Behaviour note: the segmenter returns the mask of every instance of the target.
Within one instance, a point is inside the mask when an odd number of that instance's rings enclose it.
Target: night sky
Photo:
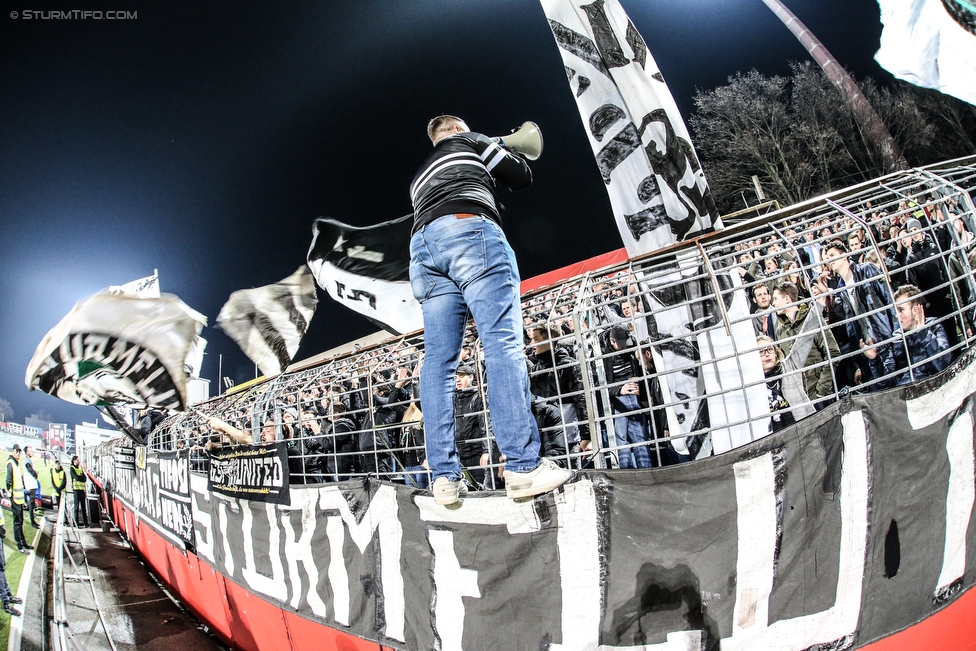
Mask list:
[[[41,338],[83,297],[159,270],[162,288],[209,317],[210,325],[231,292],[283,279],[304,262],[315,217],[327,216],[358,225],[378,223],[410,212],[407,185],[427,152],[426,121],[442,112],[463,116],[474,131],[501,136],[530,118],[541,126],[547,149],[532,166],[536,182],[529,191],[501,196],[508,208],[504,222],[525,278],[621,247],[604,190],[541,5],[533,0],[358,0],[346,2],[123,3],[8,6],[0,17],[0,395],[12,403],[18,422],[40,410],[69,425],[98,417],[93,408],[77,407],[24,387],[25,368]],[[740,70],[787,75],[789,61],[806,60],[806,52],[760,0],[621,0],[662,71],[685,117],[690,114],[696,89],[710,90]],[[873,61],[881,29],[876,0],[787,0],[788,5],[854,75],[890,84],[893,78]],[[334,303],[320,290],[320,305],[297,357],[301,359],[376,330],[371,323]],[[208,350],[203,373],[217,392],[218,356],[223,355],[223,374],[241,382],[254,376],[254,366],[224,333],[207,327]],[[51,9],[134,10],[135,20],[24,20],[22,11]]]

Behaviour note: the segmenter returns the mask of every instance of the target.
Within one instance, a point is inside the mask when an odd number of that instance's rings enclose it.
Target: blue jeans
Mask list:
[[[525,473],[539,465],[539,434],[531,410],[528,375],[523,349],[519,278],[515,256],[500,227],[484,216],[463,217],[445,215],[426,225],[411,238],[410,276],[413,293],[423,307],[425,354],[420,383],[420,393],[424,414],[427,456],[433,479],[444,477],[456,482],[461,476],[461,464],[455,441],[454,395],[455,371],[458,364],[468,312],[473,316],[485,353],[489,408],[494,435],[499,449],[506,457],[506,470]]]
[[[412,487],[422,489],[426,489],[429,485],[427,470],[421,465],[405,467],[403,474],[405,486]]]
[[[620,468],[651,468],[651,462],[648,450],[646,445],[640,445],[630,448],[621,447],[629,444],[646,442],[646,431],[644,425],[644,417],[640,414],[616,415],[641,409],[636,395],[621,395],[613,398],[614,424],[615,436],[618,449],[618,462]]]

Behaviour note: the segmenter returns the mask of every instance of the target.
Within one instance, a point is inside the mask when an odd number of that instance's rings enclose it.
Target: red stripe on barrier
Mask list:
[[[971,589],[955,600],[951,604],[915,625],[878,641],[860,648],[871,651],[976,651],[976,589]]]
[[[624,248],[613,251],[542,274],[522,281],[520,285],[520,292],[524,294],[544,287],[548,287],[591,271],[595,271],[613,265],[619,264],[629,259]]]
[[[190,552],[183,553],[146,524],[137,525],[134,515],[116,500],[112,500],[112,513],[116,524],[171,591],[224,642],[242,651],[255,651],[284,648],[281,641],[288,640],[291,649],[315,651],[330,649],[337,651],[394,651],[375,642],[365,640],[282,609],[228,579]],[[910,628],[859,648],[868,651],[976,651],[976,589],[971,589],[948,606]]]
[[[338,651],[390,651],[378,644],[310,620],[276,606],[228,579],[190,552],[183,553],[147,524],[137,524],[133,513],[116,500],[112,500],[111,513],[116,524],[168,589],[180,598],[181,602],[227,644],[243,651],[255,651],[284,648],[281,642],[288,640],[290,649],[316,651],[331,649]]]

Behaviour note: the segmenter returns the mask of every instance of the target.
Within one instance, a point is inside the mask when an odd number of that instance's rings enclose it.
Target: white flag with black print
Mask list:
[[[276,283],[256,288],[240,290],[231,295],[217,317],[218,326],[233,339],[266,376],[277,375],[286,369],[297,351],[317,306],[316,290],[311,271],[303,264],[298,270],[288,277]]]
[[[397,219],[366,227],[354,227],[332,219],[318,218],[313,227],[313,240],[308,253],[307,261],[319,286],[327,291],[334,300],[363,315],[381,327],[395,334],[404,334],[423,328],[423,318],[420,303],[414,298],[409,279],[409,247],[414,215],[410,214]]]
[[[151,276],[137,279],[118,286],[111,286],[105,291],[110,294],[129,296],[137,298],[161,298],[158,270]],[[202,366],[203,358],[208,341],[199,335],[195,337],[193,349],[187,356],[184,365],[184,369],[188,377],[199,377],[199,373]]]
[[[110,286],[106,291],[109,293],[136,297],[139,298],[157,298],[161,297],[158,272],[153,274],[154,275],[134,280],[119,286]]]
[[[72,403],[97,406],[120,405],[180,410],[186,407],[186,376],[184,365],[194,346],[195,339],[206,324],[206,318],[190,308],[175,296],[165,294],[158,298],[146,298],[103,292],[79,302],[42,340],[28,366],[25,381],[30,390],[38,389]]]
[[[976,4],[971,0],[879,0],[884,28],[881,35],[880,48],[875,57],[876,61],[895,77],[919,86],[935,89],[976,105]]]
[[[686,127],[667,86],[643,40],[616,0],[541,0],[565,66],[566,73],[599,168],[607,188],[617,227],[630,257],[654,251],[694,235],[722,227],[719,216]]]

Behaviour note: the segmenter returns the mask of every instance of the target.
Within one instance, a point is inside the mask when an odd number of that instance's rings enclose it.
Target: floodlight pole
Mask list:
[[[848,102],[860,127],[868,138],[879,145],[886,166],[885,173],[909,167],[902,153],[876,111],[847,72],[805,25],[779,0],[762,0],[792,32],[820,66],[827,77],[838,89]]]

